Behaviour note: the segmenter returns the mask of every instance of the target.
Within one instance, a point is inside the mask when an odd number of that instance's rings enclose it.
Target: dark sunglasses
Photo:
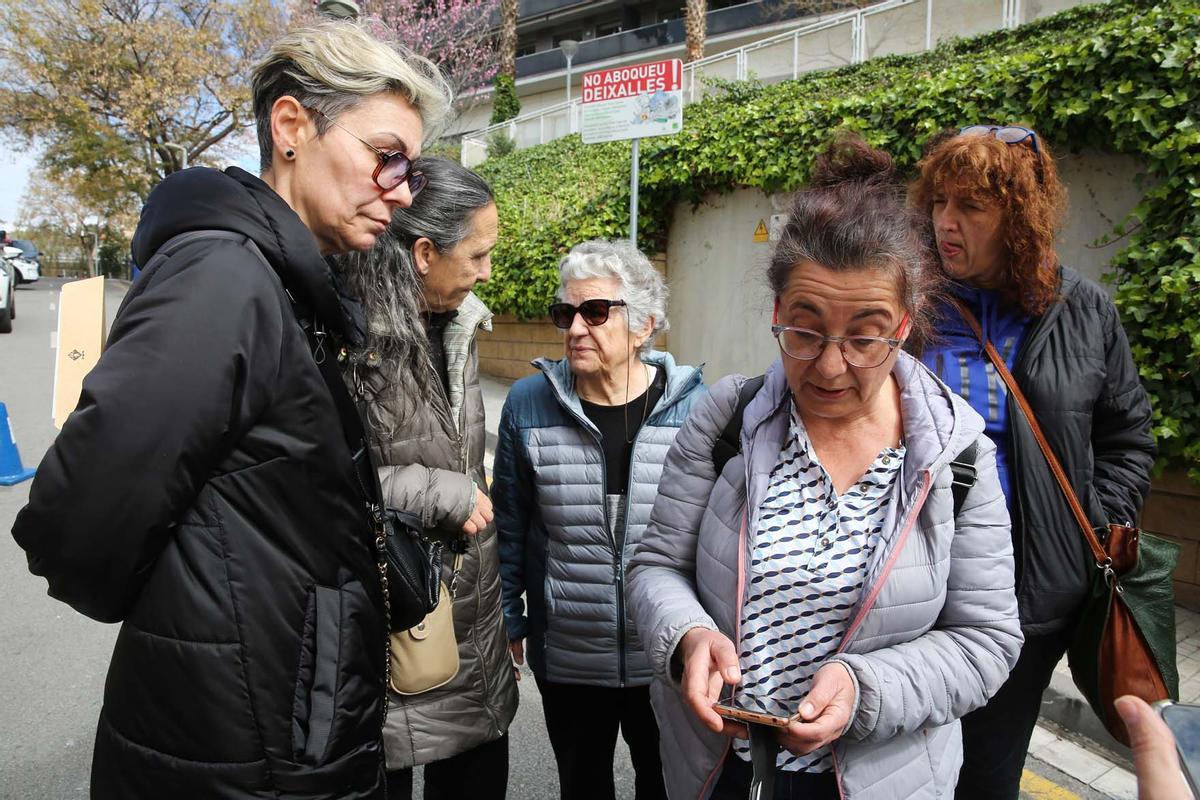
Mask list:
[[[1037,157],[1037,176],[1039,184],[1043,184],[1042,159],[1038,137],[1035,131],[1021,126],[1009,125],[1003,126],[980,124],[967,126],[960,129],[959,135],[989,135],[1009,145],[1015,145],[1027,142]]]
[[[372,145],[318,109],[310,108],[309,110],[320,115],[333,125],[339,128],[374,152],[379,159],[371,178],[384,193],[390,191],[407,181],[411,195],[414,199],[427,184],[428,179],[422,172],[413,170],[413,162],[401,151],[386,152]]]
[[[614,306],[626,306],[626,302],[621,300],[597,299],[592,299],[583,302],[577,306],[563,302],[552,304],[549,308],[549,314],[553,323],[557,328],[565,330],[569,329],[574,321],[576,314],[581,315],[585,323],[589,326],[599,326],[607,322],[610,314],[610,309]]]

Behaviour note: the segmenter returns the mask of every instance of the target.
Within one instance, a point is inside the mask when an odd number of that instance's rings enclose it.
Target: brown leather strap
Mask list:
[[[965,322],[969,325],[985,349],[988,356],[1024,415],[1046,460],[1060,487],[1093,554],[1098,566],[1108,564],[1108,557],[1091,524],[1059,461],[1051,449],[1028,402],[1007,367],[1003,359],[989,340],[984,337],[980,324],[971,311],[957,299],[951,299]]]

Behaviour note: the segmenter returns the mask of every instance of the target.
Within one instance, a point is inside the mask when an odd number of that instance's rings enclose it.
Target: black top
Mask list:
[[[627,404],[610,406],[595,404],[581,399],[582,410],[600,432],[606,467],[606,495],[626,495],[632,456],[633,442],[645,419],[652,411],[664,394],[666,383],[665,369],[655,369],[655,375],[647,391]]]
[[[447,397],[449,397],[449,378],[444,343],[444,332],[446,327],[458,314],[457,309],[444,312],[434,312],[429,314],[425,320],[426,333],[429,341],[431,359],[434,369],[440,380]]]

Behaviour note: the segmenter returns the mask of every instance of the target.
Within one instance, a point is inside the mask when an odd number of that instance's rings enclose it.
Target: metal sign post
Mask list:
[[[589,72],[583,75],[581,106],[582,117],[580,125],[583,142],[587,144],[632,139],[630,190],[630,240],[637,245],[640,141],[643,137],[675,134],[681,130],[683,121],[682,82],[682,61],[674,59]]]
[[[637,245],[638,213],[639,171],[639,138],[633,138],[632,144],[631,186],[630,195],[630,236],[631,242],[636,249]]]

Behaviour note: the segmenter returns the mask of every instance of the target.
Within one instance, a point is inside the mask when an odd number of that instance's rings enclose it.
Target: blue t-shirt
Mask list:
[[[1007,388],[972,330],[952,306],[943,310],[934,341],[925,349],[922,359],[952,390],[964,398],[984,418],[986,435],[995,443],[998,476],[1011,513],[1012,501],[1008,469],[1009,451]],[[953,284],[950,290],[970,308],[980,322],[984,335],[989,338],[1011,371],[1032,320],[1019,309],[1004,303],[998,292]]]

